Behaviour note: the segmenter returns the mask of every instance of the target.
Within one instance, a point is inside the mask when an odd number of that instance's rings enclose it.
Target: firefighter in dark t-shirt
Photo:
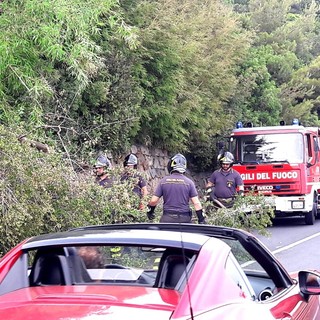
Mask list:
[[[206,185],[207,193],[210,194],[210,199],[213,201],[217,200],[224,206],[228,208],[232,207],[237,194],[243,195],[244,191],[244,184],[242,179],[239,173],[235,170],[232,167],[234,160],[233,155],[229,152],[225,152],[219,159],[220,164],[221,168],[213,172],[208,181]]]
[[[125,159],[123,163],[125,170],[121,177],[120,181],[132,181],[134,185],[133,188],[132,192],[139,196],[141,200],[139,205],[139,209],[142,210],[144,209],[143,201],[146,197],[148,194],[147,185],[145,179],[139,174],[137,170],[138,160],[137,156],[135,154],[131,153],[125,157]]]
[[[149,209],[147,214],[149,219],[153,221],[154,215],[154,210],[161,197],[163,197],[163,214],[159,222],[174,223],[190,223],[192,219],[192,210],[190,209],[189,202],[191,201],[196,211],[199,223],[205,223],[205,220],[202,208],[194,182],[184,175],[187,167],[187,162],[185,157],[181,154],[177,154],[171,158],[168,164],[168,170],[170,174],[161,179],[148,205]]]
[[[93,169],[96,176],[96,181],[99,185],[103,187],[108,188],[112,186],[112,180],[109,176],[109,172],[107,171],[112,168],[110,160],[104,155],[100,155],[97,159],[94,165]]]

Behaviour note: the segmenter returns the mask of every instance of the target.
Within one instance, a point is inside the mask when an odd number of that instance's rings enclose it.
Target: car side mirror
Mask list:
[[[320,274],[316,272],[310,271],[300,271],[298,274],[300,289],[300,290],[303,294],[310,295],[320,295]]]

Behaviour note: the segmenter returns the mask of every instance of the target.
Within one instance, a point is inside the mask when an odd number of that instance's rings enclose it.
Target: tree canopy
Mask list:
[[[219,0],[140,0],[136,1],[96,0],[43,0],[36,3],[31,0],[19,1],[3,1],[0,19],[0,122],[6,125],[22,125],[27,132],[36,132],[42,139],[53,138],[64,152],[74,159],[89,157],[96,150],[107,150],[118,155],[134,142],[189,153],[201,163],[200,170],[209,166],[215,148],[212,137],[219,134],[224,135],[232,128],[234,122],[242,118],[260,125],[276,124],[282,119],[288,120],[297,110],[305,110],[298,114],[302,123],[318,125],[318,112],[316,75],[313,71],[311,82],[309,68],[314,70],[319,52],[319,28],[318,5],[316,1],[237,0],[230,2]]]

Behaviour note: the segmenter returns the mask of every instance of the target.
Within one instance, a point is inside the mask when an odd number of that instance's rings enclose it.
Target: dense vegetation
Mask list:
[[[275,124],[283,119],[289,123],[294,116],[307,125],[318,125],[319,57],[319,22],[317,1],[307,0],[264,1],[256,0],[159,0],[155,1],[103,0],[43,0],[38,2],[13,0],[1,2],[0,29],[0,122],[7,126],[20,125],[26,134],[36,135],[46,142],[50,137],[59,144],[59,148],[75,160],[86,157],[95,150],[105,150],[117,154],[125,151],[132,142],[161,147],[173,152],[180,151],[189,153],[196,161],[200,170],[210,166],[215,146],[213,136],[226,134],[237,120],[249,121],[262,125]]]
[[[82,179],[75,173],[99,151],[107,151],[115,155],[123,154],[132,143],[165,148],[171,152],[184,152],[192,159],[195,170],[211,169],[215,153],[216,136],[227,134],[237,120],[251,121],[255,124],[268,125],[297,118],[305,125],[319,125],[320,103],[318,96],[320,89],[319,72],[320,32],[318,0],[264,0],[77,0],[7,0],[0,2],[0,113],[1,147],[0,189],[2,200],[2,229],[8,228],[3,223],[10,216],[21,216],[16,226],[29,225],[32,220],[37,226],[32,232],[45,232],[38,226],[45,225],[44,215],[49,222],[48,226],[55,226],[58,221],[65,227],[72,226],[72,217],[67,213],[93,212],[92,187],[81,188]],[[17,142],[17,137],[22,134],[30,138],[47,144],[56,152],[44,155]],[[39,223],[32,216],[36,211],[42,214]],[[77,225],[92,218],[90,213],[88,217],[80,217]],[[19,238],[16,230],[10,229],[14,235],[13,242]]]

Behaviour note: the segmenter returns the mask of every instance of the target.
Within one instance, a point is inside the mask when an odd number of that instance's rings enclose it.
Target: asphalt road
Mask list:
[[[282,218],[274,221],[273,226],[267,229],[269,236],[264,236],[254,233],[275,255],[289,272],[310,269],[316,269],[320,271],[320,220],[316,220],[315,224],[311,226],[309,225],[305,225],[303,218]]]

